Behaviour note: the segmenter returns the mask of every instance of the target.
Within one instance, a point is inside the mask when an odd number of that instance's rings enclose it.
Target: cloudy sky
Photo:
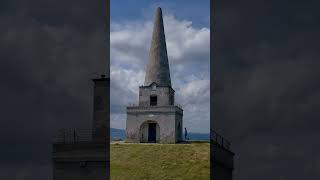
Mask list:
[[[235,154],[235,179],[258,180],[283,180],[320,179],[320,144],[318,143],[320,135],[320,102],[320,66],[319,61],[320,57],[319,44],[320,40],[319,1],[279,1],[275,0],[261,1],[251,0],[239,1],[227,0],[225,1],[215,1],[214,10],[213,53],[219,78],[216,84],[219,90],[213,95],[215,99],[214,106],[214,116],[212,120],[213,128],[232,141],[232,147]]]
[[[0,36],[0,78],[1,82],[0,95],[0,112],[1,116],[0,127],[0,180],[38,180],[52,179],[52,168],[51,163],[52,141],[59,128],[70,128],[75,127],[91,129],[92,107],[92,83],[90,79],[97,77],[108,70],[107,64],[108,50],[106,42],[107,36],[105,32],[106,22],[106,1],[90,1],[86,0],[68,1],[60,0],[52,1],[32,0],[28,1],[14,0],[0,1],[0,19],[1,23]]]
[[[184,110],[184,125],[189,131],[207,133],[209,132],[210,118],[210,104],[209,100],[210,96],[210,31],[209,27],[210,21],[210,16],[209,1],[204,1],[196,3],[193,1],[160,1],[149,1],[134,3],[131,1],[121,1],[121,3],[126,3],[128,8],[120,8],[118,1],[113,0],[111,6],[110,58],[111,58],[110,68],[111,90],[111,127],[125,129],[126,115],[126,106],[131,103],[138,103],[138,87],[143,84],[144,80],[146,63],[148,62],[148,57],[152,34],[154,13],[157,6],[161,7],[163,12],[167,46],[173,88],[176,92],[176,102],[182,106]]]

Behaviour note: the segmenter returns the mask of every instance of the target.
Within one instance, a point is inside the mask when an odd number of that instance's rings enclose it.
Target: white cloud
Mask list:
[[[126,114],[124,113],[118,114],[112,113],[111,115],[111,119],[110,124],[112,128],[123,129],[125,128],[126,122]]]
[[[171,62],[176,63],[181,63],[181,61],[189,61],[208,60],[203,58],[201,59],[194,59],[192,58],[202,57],[210,54],[210,31],[208,28],[196,29],[192,27],[192,21],[180,21],[176,20],[173,16],[168,16],[164,18],[165,30],[167,42],[168,55]]]
[[[183,103],[183,105],[187,105],[191,103],[204,103],[208,102],[208,97],[210,97],[210,80],[204,79],[206,80],[196,79],[195,80],[191,80],[188,82],[184,84],[181,84],[179,88],[179,94],[176,95],[181,99],[181,100]],[[196,78],[198,77],[193,77]]]
[[[169,62],[173,87],[176,91],[176,101],[184,107],[184,125],[191,132],[209,132],[210,114],[209,102],[210,92],[209,66],[210,52],[210,32],[207,27],[201,28],[194,28],[191,21],[178,20],[173,16],[164,16],[164,22]],[[138,103],[138,87],[144,83],[145,68],[148,58],[153,26],[153,22],[149,21],[142,22],[136,21],[134,22],[116,23],[112,21],[110,38],[111,58],[110,74],[111,80],[111,127],[118,128],[125,128],[125,119],[126,121],[125,107],[130,103]]]

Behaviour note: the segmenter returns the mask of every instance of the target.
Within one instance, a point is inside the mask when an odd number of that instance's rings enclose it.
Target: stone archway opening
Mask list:
[[[140,128],[140,142],[143,143],[159,143],[160,139],[160,128],[157,122],[153,121],[147,121],[143,123]]]

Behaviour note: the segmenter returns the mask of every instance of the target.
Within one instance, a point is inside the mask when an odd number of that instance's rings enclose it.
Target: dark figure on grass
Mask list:
[[[187,129],[185,127],[185,140],[187,140]]]

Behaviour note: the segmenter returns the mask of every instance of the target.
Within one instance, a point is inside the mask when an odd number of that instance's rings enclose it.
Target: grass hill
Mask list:
[[[209,143],[194,142],[189,144],[149,144],[141,143],[143,144],[125,143],[112,143],[110,148],[111,152],[110,163],[111,179],[116,180],[128,180],[126,179],[134,180],[153,179],[151,180],[161,179],[190,180],[206,180],[210,179],[210,147]]]
[[[110,128],[110,131],[111,139],[120,139],[124,140],[125,138],[125,130],[122,129]],[[190,132],[189,134],[188,132],[189,139],[192,140],[205,140],[209,141],[210,136],[209,133],[196,133]]]

